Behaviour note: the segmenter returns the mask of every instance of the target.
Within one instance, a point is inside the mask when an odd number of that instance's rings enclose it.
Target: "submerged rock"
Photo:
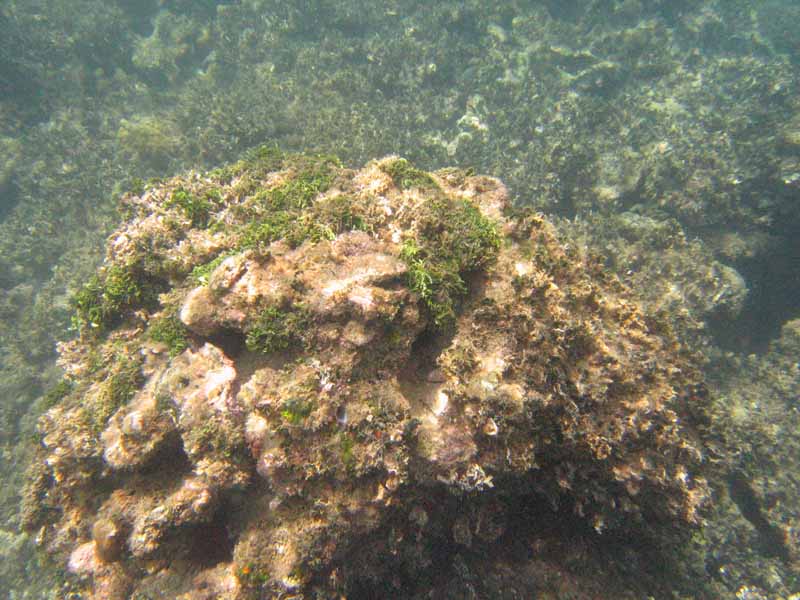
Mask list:
[[[428,174],[393,156],[350,171],[329,158],[289,156],[263,149],[241,162],[210,173],[177,177],[125,199],[127,219],[110,238],[105,265],[73,300],[80,337],[59,347],[67,381],[61,400],[41,418],[42,447],[27,490],[26,525],[66,565],[87,597],[108,600],[155,593],[184,598],[334,597],[338,595],[412,597],[427,580],[436,589],[444,571],[459,572],[462,551],[509,557],[509,547],[548,547],[546,572],[560,572],[559,559],[591,554],[589,541],[603,532],[664,541],[698,523],[709,491],[701,473],[705,400],[692,356],[671,337],[665,322],[645,315],[624,286],[597,262],[558,240],[554,229],[541,215],[512,212],[503,183],[452,169]],[[575,544],[554,543],[554,529],[533,516],[556,515],[572,524]],[[581,590],[580,577],[597,585],[586,573],[571,577],[571,590]],[[528,584],[543,592],[553,583],[550,577]]]
[[[749,590],[749,597],[795,598],[800,587],[800,482],[797,477],[800,466],[800,450],[797,433],[800,428],[800,318],[785,322],[780,335],[763,355],[738,356],[730,354],[721,359],[717,370],[718,378],[709,382],[718,390],[712,411],[716,429],[720,431],[728,449],[725,459],[728,463],[722,473],[725,478],[713,485],[718,490],[710,519],[714,523],[703,531],[709,551],[709,561],[717,566],[721,581],[730,591]]]

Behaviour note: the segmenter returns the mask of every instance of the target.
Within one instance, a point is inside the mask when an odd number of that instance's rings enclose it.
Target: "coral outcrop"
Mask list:
[[[224,169],[174,178],[124,197],[126,220],[109,239],[104,267],[72,300],[79,338],[59,345],[65,379],[49,397],[53,407],[40,420],[41,448],[26,494],[25,523],[69,571],[73,586],[92,598],[304,598],[413,596],[415,582],[436,583],[444,557],[509,551],[522,506],[535,506],[539,515],[569,515],[583,539],[623,533],[645,539],[654,532],[663,540],[696,524],[709,491],[701,473],[706,400],[692,357],[670,334],[666,321],[646,315],[619,281],[573,246],[560,243],[553,227],[539,214],[512,211],[502,182],[457,170],[422,172],[395,156],[350,171],[328,157],[289,156],[263,149]]]

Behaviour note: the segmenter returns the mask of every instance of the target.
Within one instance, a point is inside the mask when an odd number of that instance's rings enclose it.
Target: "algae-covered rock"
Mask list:
[[[190,173],[124,198],[126,220],[109,239],[105,264],[72,300],[79,338],[59,346],[65,380],[54,406],[40,419],[41,456],[32,469],[25,508],[26,525],[68,569],[86,597],[266,598],[409,597],[425,582],[439,590],[443,556],[457,556],[447,569],[519,544],[551,549],[541,559],[555,572],[592,553],[595,542],[556,542],[547,514],[572,521],[575,540],[621,535],[664,542],[695,524],[709,492],[701,472],[705,397],[690,355],[671,336],[665,322],[646,316],[622,284],[575,248],[561,243],[543,216],[512,211],[502,182],[456,170],[425,173],[393,156],[350,171],[329,157],[286,156],[264,148],[238,163],[206,174]],[[533,592],[549,589],[550,579],[527,582]]]
[[[748,292],[744,278],[733,268],[716,260],[707,245],[696,239],[690,240],[675,220],[659,220],[629,212],[617,215],[607,216],[596,215],[563,224],[562,228],[568,230],[571,235],[602,256],[605,264],[622,278],[624,282],[637,292],[637,298],[649,312],[667,314],[676,326],[694,339],[712,323],[730,328],[740,315],[745,304]]]

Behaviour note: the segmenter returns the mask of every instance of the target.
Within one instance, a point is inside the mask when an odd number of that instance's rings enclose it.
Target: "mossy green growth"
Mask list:
[[[313,216],[308,214],[303,214],[299,219],[288,225],[283,237],[290,247],[295,248],[299,246],[306,241],[310,241],[316,243],[325,240],[333,240],[336,235],[333,229],[326,224],[315,220]]]
[[[243,436],[237,432],[232,431],[230,424],[224,424],[211,417],[200,426],[192,429],[185,434],[187,446],[194,452],[201,452],[205,454],[213,454],[236,463],[246,463],[247,457]]]
[[[306,399],[293,397],[288,399],[283,402],[281,413],[282,418],[293,425],[298,425],[313,412],[314,406],[310,400]]]
[[[112,363],[104,379],[102,391],[95,397],[91,412],[92,423],[95,430],[102,430],[113,413],[119,408],[129,402],[136,392],[144,384],[145,378],[141,371],[143,359],[138,353],[132,356],[127,354],[128,349],[120,349]]]
[[[88,331],[101,332],[109,325],[126,309],[146,301],[153,295],[133,269],[114,265],[110,267],[101,275],[94,275],[72,299],[71,303],[75,311],[72,321],[73,328],[77,330],[82,334]]]
[[[310,214],[314,221],[323,225],[335,235],[350,231],[370,231],[372,227],[358,200],[348,194],[338,194],[315,204]]]
[[[175,189],[165,204],[166,208],[180,208],[186,218],[190,220],[193,227],[204,228],[208,226],[211,212],[221,200],[219,192],[215,190],[207,192],[199,196],[188,191],[183,188]]]
[[[411,289],[419,295],[433,316],[435,327],[442,328],[452,323],[456,315],[456,302],[468,292],[464,276],[468,273],[482,269],[494,260],[500,247],[501,241],[496,225],[468,200],[438,196],[426,204],[418,221],[416,237],[407,239],[401,249],[401,257],[408,266],[408,282]]]
[[[339,448],[340,450],[342,463],[347,471],[351,473],[355,470],[356,462],[354,452],[355,443],[351,435],[346,432],[340,432],[339,437]]]
[[[308,238],[316,241],[330,237],[328,231],[314,222],[304,218],[304,214],[316,196],[326,191],[332,183],[336,167],[341,166],[337,158],[325,156],[315,157],[298,157],[283,161],[296,172],[280,185],[263,191],[256,195],[250,214],[241,215],[248,221],[243,230],[240,247],[262,249],[274,241],[284,238],[293,246],[297,246]]]
[[[169,350],[169,354],[171,358],[176,356],[185,350],[189,345],[188,331],[175,313],[155,319],[150,322],[147,332],[148,337],[153,341],[165,344]]]
[[[329,189],[341,163],[337,157],[328,155],[301,155],[286,154],[271,146],[263,146],[248,153],[244,159],[212,172],[211,176],[226,184],[234,178],[238,178],[235,193],[241,197],[253,195],[245,205],[236,207],[234,212],[240,222],[238,250],[252,249],[263,250],[272,242],[282,239],[294,248],[308,240],[316,242],[332,238],[345,228],[349,229],[366,227],[353,210],[346,210],[351,203],[343,194],[339,200],[322,202],[333,210],[342,209],[342,213],[335,216],[331,214],[322,215],[312,208],[314,199]],[[286,171],[286,179],[279,185],[259,191],[268,175],[279,171]]]
[[[399,158],[381,166],[381,169],[392,178],[394,184],[402,189],[407,189],[416,187],[430,189],[440,189],[435,180],[426,172],[416,168],[407,160],[403,158]]]
[[[141,371],[142,359],[138,355],[134,357],[121,356],[117,362],[114,369],[107,379],[107,388],[108,398],[115,407],[121,406],[127,403],[144,382],[144,377]]]
[[[138,196],[142,194],[146,191],[146,183],[142,178],[138,177],[133,177],[130,182],[128,192],[129,193],[135,196]]]
[[[258,320],[246,334],[246,347],[251,351],[265,354],[286,349],[291,341],[291,336],[287,324],[287,314],[274,307],[269,307],[260,314]]]
[[[283,166],[286,154],[276,147],[268,145],[263,145],[247,151],[243,158],[231,164],[212,170],[210,176],[223,183],[228,183],[235,177],[246,175],[256,179],[262,179],[272,172],[280,170]]]
[[[71,393],[75,386],[74,382],[66,378],[62,378],[59,382],[47,390],[44,395],[42,401],[45,409],[49,409],[56,405],[67,396]]]
[[[284,237],[291,247],[296,247],[306,241],[317,242],[325,240],[332,240],[338,235],[347,231],[359,230],[366,231],[370,229],[365,216],[362,215],[356,207],[356,200],[347,195],[341,194],[315,203],[309,210],[303,212],[299,219],[290,225]]]
[[[330,156],[304,157],[295,157],[295,164],[296,174],[281,185],[266,191],[263,198],[266,206],[273,210],[301,210],[307,208],[312,200],[319,194],[327,190],[332,182],[335,168],[342,166],[337,158]]]
[[[289,311],[283,311],[273,305],[263,310],[256,321],[248,330],[246,336],[246,347],[251,351],[265,354],[285,350],[292,344],[302,340],[305,327],[308,321],[308,315],[304,307],[294,307]]]
[[[288,211],[277,211],[273,212],[268,212],[261,217],[248,223],[245,227],[242,234],[240,246],[244,249],[257,249],[264,250],[271,243],[279,239],[283,238],[295,222],[295,217]]]

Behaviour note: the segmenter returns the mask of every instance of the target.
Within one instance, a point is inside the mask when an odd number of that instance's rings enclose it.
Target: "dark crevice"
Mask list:
[[[710,320],[709,328],[716,341],[722,348],[741,353],[763,352],[767,350],[769,343],[780,335],[781,328],[786,321],[800,317],[800,305],[797,300],[800,295],[800,225],[795,232],[782,238],[772,246],[770,251],[738,262],[734,266],[747,282],[748,294],[743,308],[738,318],[732,321],[727,319]]]
[[[731,475],[729,479],[729,492],[732,499],[738,507],[743,517],[753,525],[757,532],[762,545],[762,550],[765,555],[779,558],[785,561],[790,559],[784,534],[777,526],[771,524],[763,514],[757,497],[743,473],[737,472]]]
[[[168,435],[167,439],[163,441],[159,450],[139,469],[142,476],[153,475],[160,477],[176,477],[192,471],[192,465],[183,448],[182,441],[179,433],[176,431]]]
[[[223,502],[215,513],[211,521],[195,526],[189,535],[189,541],[185,546],[191,550],[187,559],[194,565],[204,568],[209,568],[224,562],[232,561],[235,542],[229,534],[227,524],[226,511],[226,504]]]
[[[215,346],[221,349],[228,358],[235,359],[241,355],[246,348],[246,340],[245,336],[242,332],[230,329],[224,329],[210,336],[208,341]]]
[[[538,597],[543,583],[532,576],[533,570],[554,577],[565,578],[580,577],[582,569],[596,569],[612,580],[623,577],[636,577],[639,596],[665,597],[670,583],[665,580],[661,568],[670,560],[658,542],[645,535],[631,535],[632,531],[596,533],[586,519],[577,517],[569,501],[556,510],[540,495],[528,493],[510,496],[496,492],[458,497],[442,488],[431,488],[413,503],[430,517],[421,536],[425,540],[420,549],[426,556],[421,561],[419,552],[389,554],[385,560],[374,554],[374,539],[391,538],[392,519],[397,519],[407,528],[408,514],[398,512],[387,522],[383,531],[370,533],[370,543],[362,545],[370,552],[360,552],[358,542],[347,561],[353,568],[349,570],[349,599],[358,600],[392,597],[416,597],[423,590],[436,590],[437,598],[487,597],[496,592],[494,576],[501,572],[517,572],[520,576],[506,579],[514,582],[518,592],[507,597]],[[502,532],[495,540],[482,539],[474,525],[496,517]],[[470,523],[471,539],[468,545],[456,543],[453,536],[454,526],[467,515],[466,522]],[[384,577],[364,578],[363,573],[385,573]],[[509,482],[505,489],[519,487]]]
[[[437,358],[441,353],[449,344],[453,335],[445,335],[433,330],[427,330],[420,334],[412,345],[411,352],[411,362],[419,369],[431,368],[435,367]]]
[[[420,401],[429,394],[431,390],[436,388],[438,384],[437,367],[437,361],[440,354],[450,343],[452,339],[452,334],[443,334],[433,330],[425,330],[418,337],[412,345],[407,364],[401,370],[398,377],[400,386],[403,393],[411,401]]]

